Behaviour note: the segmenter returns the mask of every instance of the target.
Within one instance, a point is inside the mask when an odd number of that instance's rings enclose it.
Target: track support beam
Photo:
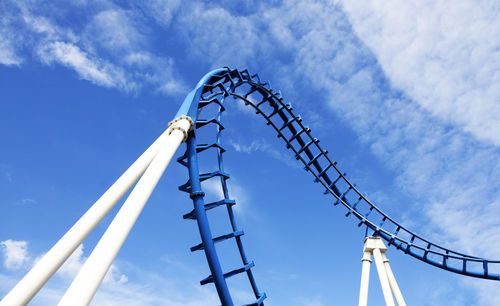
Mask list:
[[[140,179],[100,240],[59,303],[60,306],[88,305],[90,302],[128,235],[173,156],[182,142],[186,140],[188,132],[193,127],[193,122],[189,117],[181,116],[173,121],[169,126],[168,131],[168,136],[163,142],[159,151]]]
[[[0,306],[20,305],[24,305],[28,303],[90,233],[137,181],[144,173],[160,150],[162,146],[171,135],[172,129],[169,128],[131,165],[91,207],[38,262],[35,265],[0,302]],[[189,119],[192,127],[192,121],[189,117],[181,116]],[[178,131],[177,134],[184,135],[182,132]]]
[[[360,291],[359,302],[358,306],[366,306],[368,299],[369,275],[370,273],[371,255],[373,255],[382,289],[386,305],[390,306],[394,306],[394,297],[398,306],[406,306],[404,299],[390,267],[389,262],[385,254],[387,250],[381,238],[379,237],[367,237],[364,241],[364,245],[362,263],[362,269]]]

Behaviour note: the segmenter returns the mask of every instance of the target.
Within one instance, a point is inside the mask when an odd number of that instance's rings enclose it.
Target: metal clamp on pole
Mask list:
[[[182,115],[169,122],[167,132],[169,136],[174,130],[178,130],[182,132],[184,136],[184,137],[182,141],[183,142],[187,141],[188,133],[193,130],[194,124],[193,120],[188,116],[184,115]],[[186,120],[189,124],[189,127],[186,127]]]

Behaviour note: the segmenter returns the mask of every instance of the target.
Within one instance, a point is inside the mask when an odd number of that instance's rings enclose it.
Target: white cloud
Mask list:
[[[65,28],[60,26],[54,21],[45,16],[35,13],[37,9],[37,4],[39,4],[43,1],[35,1],[33,2],[12,2],[12,7],[9,9],[5,9],[4,13],[7,13],[15,11],[15,17],[10,17],[10,23],[4,25],[4,29],[16,33],[18,41],[26,46],[31,48],[36,47],[37,44],[58,40],[64,40],[70,42],[75,42],[79,39],[73,32],[72,28]]]
[[[90,23],[86,27],[85,38],[97,43],[111,52],[135,50],[140,49],[146,41],[146,38],[142,36],[133,24],[130,14],[123,10],[119,9],[108,9],[100,12],[95,15]]]
[[[289,152],[285,152],[275,149],[272,145],[268,143],[263,139],[256,140],[252,140],[249,144],[236,142],[229,140],[229,144],[238,152],[242,153],[251,154],[257,152],[267,153],[271,157],[284,163],[288,166],[295,168],[297,168],[301,165],[298,162],[290,157],[291,156]]]
[[[15,270],[23,268],[24,266],[30,259],[28,255],[28,243],[25,241],[18,241],[9,239],[4,241],[0,242],[4,256],[4,266],[9,270]]]
[[[500,146],[500,105],[498,101],[500,94],[500,40],[500,19],[497,18],[500,11],[498,4],[490,1],[384,1],[374,0],[372,1],[344,1],[344,5],[355,30],[361,39],[372,49],[385,72],[395,86],[403,90],[420,105],[435,116],[458,126],[478,139]]]
[[[97,59],[92,59],[88,54],[84,52],[78,47],[72,44],[57,41],[49,44],[39,50],[39,56],[44,63],[49,64],[56,62],[74,69],[82,78],[90,81],[98,85],[109,87],[116,87],[128,90],[134,89],[136,87],[134,83],[128,83],[123,70],[108,63],[100,61]]]
[[[16,49],[17,45],[16,42],[18,38],[15,32],[9,30],[9,26],[12,22],[12,16],[2,16],[0,13],[0,64],[6,65],[8,66],[21,64],[23,62],[23,58],[17,53]],[[5,4],[0,3],[0,10],[6,10]]]
[[[208,180],[203,183],[203,188],[206,192],[209,195],[215,198],[220,199],[224,198],[224,195],[222,189],[221,184],[219,180],[211,179],[212,180]]]
[[[97,85],[121,90],[127,92],[135,92],[143,87],[153,87],[153,91],[170,95],[177,95],[181,92],[185,92],[185,85],[176,72],[173,60],[167,56],[156,56],[157,51],[143,32],[148,30],[148,24],[144,22],[143,17],[134,11],[121,9],[109,1],[90,2],[86,3],[82,2],[77,3],[82,19],[73,23],[68,23],[66,19],[68,11],[54,4],[54,10],[45,10],[46,3],[42,0],[27,2],[6,1],[0,4],[0,64],[9,65],[18,65],[35,55],[34,59],[48,65],[59,64],[77,72],[78,76]]]
[[[121,268],[115,263],[111,267],[92,301],[92,305],[98,305],[102,306],[115,305],[193,305],[216,304],[218,299],[212,288],[201,287],[197,284],[188,284],[181,278],[170,279],[154,271],[148,271],[131,263],[122,262],[126,270],[134,275],[134,281],[129,281],[126,275],[121,272]],[[83,245],[80,245],[56,274],[42,289],[35,297],[31,304],[36,305],[54,305],[60,300],[68,286],[68,282],[74,278],[86,259]],[[34,261],[29,258],[36,257],[29,254],[26,241],[19,241],[7,240],[0,243],[3,248],[5,254],[9,255],[12,260],[8,263],[18,270],[22,268],[23,273]],[[0,274],[0,289],[3,293],[11,289],[19,279],[19,275],[11,268],[13,274]],[[195,269],[183,264],[184,273],[199,274]],[[178,267],[168,267],[174,270]]]
[[[466,286],[474,288],[478,294],[478,305],[500,305],[500,298],[496,292],[498,292],[498,283],[490,281],[476,282],[471,281],[470,278],[462,281]],[[464,305],[463,303],[459,305]]]
[[[38,203],[36,200],[29,198],[25,198],[21,200],[20,203],[24,205],[34,205]]]
[[[149,13],[155,20],[157,22],[163,26],[169,26],[174,16],[178,10],[181,3],[181,0],[149,0],[151,1],[146,1],[142,3],[147,9]]]
[[[239,152],[248,153],[246,154],[252,153],[256,151],[264,151],[270,147],[271,146],[262,141],[258,141],[254,140],[249,144],[242,144],[231,142],[231,146],[233,146],[236,151]]]
[[[191,54],[196,57],[202,57],[209,60],[212,67],[230,66],[235,67],[244,65],[258,53],[264,49],[263,45],[267,45],[268,40],[261,39],[260,34],[265,35],[256,31],[255,24],[257,16],[234,16],[229,11],[222,7],[204,4],[205,3],[197,1],[188,3],[187,8],[179,17],[178,23],[179,31],[188,37],[189,49]],[[215,28],[206,25],[218,25]],[[238,39],[232,39],[233,34]]]
[[[5,39],[5,33],[2,31],[0,31],[0,64],[6,65],[8,66],[13,65],[17,65],[21,64],[23,60],[17,55],[13,46],[12,47],[12,42],[7,39]]]

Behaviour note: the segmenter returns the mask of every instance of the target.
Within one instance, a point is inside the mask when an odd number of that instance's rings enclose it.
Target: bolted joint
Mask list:
[[[202,191],[194,191],[190,193],[190,198],[193,199],[197,197],[204,197],[205,195],[206,194]]]
[[[176,123],[184,119],[189,121],[189,122],[191,125],[189,129],[189,131],[191,131],[194,125],[194,121],[188,116],[184,115],[181,115],[168,123],[168,127],[169,127],[175,123]]]
[[[180,116],[168,123],[168,127],[167,131],[169,136],[174,130],[178,130],[182,132],[184,136],[183,141],[184,142],[187,140],[188,134],[193,128],[194,127],[194,123],[192,119],[188,116],[183,115],[181,116]]]

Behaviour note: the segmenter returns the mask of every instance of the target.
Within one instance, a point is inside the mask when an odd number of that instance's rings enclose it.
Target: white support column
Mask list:
[[[370,252],[366,251],[363,252],[362,265],[362,271],[361,278],[360,293],[358,306],[367,306],[368,294],[369,285],[370,265],[372,263],[371,256]]]
[[[193,122],[189,117],[181,116],[172,122],[168,130],[169,134],[162,145],[160,151],[150,164],[141,178],[115,217],[63,297],[58,305],[65,306],[88,305],[125,240],[146,203],[180,144],[187,138],[188,131],[192,128]]]
[[[373,251],[373,255],[382,289],[385,301],[387,306],[393,306],[395,305],[393,299],[393,298],[388,280],[385,270],[382,258],[380,249],[376,247]]]
[[[396,303],[400,306],[406,306],[406,304],[402,294],[396,280],[391,268],[390,269],[389,261],[386,256],[385,253],[382,253],[382,257],[387,275],[390,286],[396,300]]]
[[[367,237],[364,241],[364,246],[362,264],[362,277],[360,289],[359,306],[366,306],[368,294],[369,272],[371,260],[370,257],[373,255],[381,285],[386,305],[390,306],[394,306],[393,294],[396,301],[399,306],[406,306],[405,302],[396,281],[389,264],[389,261],[384,253],[388,251],[380,237]]]
[[[65,234],[37,263],[11,291],[4,297],[0,303],[1,306],[23,305],[27,304],[40,289],[60,267],[79,245],[123,196],[143,174],[148,166],[159,151],[161,145],[168,136],[169,131],[165,131],[123,174],[118,179]]]

